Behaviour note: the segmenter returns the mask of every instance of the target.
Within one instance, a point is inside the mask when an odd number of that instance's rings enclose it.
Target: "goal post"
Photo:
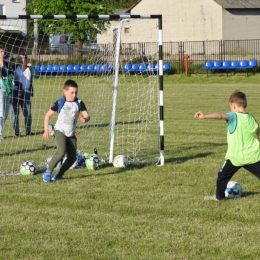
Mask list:
[[[53,103],[63,95],[63,84],[68,79],[74,79],[79,84],[78,97],[84,101],[92,120],[85,125],[78,121],[76,130],[79,134],[76,147],[83,153],[92,153],[95,147],[99,156],[105,161],[111,163],[114,157],[120,154],[124,154],[132,164],[149,164],[164,165],[164,115],[163,92],[163,54],[162,15],[9,15],[0,15],[0,44],[4,48],[5,54],[12,57],[15,64],[18,53],[22,51],[26,52],[29,62],[40,72],[40,77],[34,79],[34,95],[31,99],[32,125],[32,131],[37,135],[25,136],[26,117],[24,119],[21,107],[19,116],[21,137],[15,137],[12,122],[12,105],[9,109],[9,114],[3,129],[3,139],[0,143],[1,147],[0,166],[0,174],[18,173],[20,164],[27,160],[33,160],[39,166],[44,168],[45,162],[55,151],[55,143],[52,136],[48,140],[42,139],[44,116]],[[77,43],[73,42],[72,34],[65,32],[56,33],[60,38],[54,44],[50,41],[55,35],[46,35],[43,31],[39,21],[46,20],[53,27],[63,19],[70,19],[76,25],[82,20],[95,20],[95,22],[105,21],[110,23],[106,30],[96,35],[97,41],[91,35],[91,31],[86,30],[86,34],[90,35],[89,40],[78,49]],[[122,30],[128,31],[129,25],[133,26],[149,19],[156,22],[154,27],[158,33],[157,41],[147,42],[145,38],[142,42],[128,42],[122,38]],[[51,124],[55,124],[57,116],[56,113],[51,120]],[[145,69],[141,69],[141,65],[145,66]],[[31,35],[27,32],[31,29]],[[138,69],[134,67],[137,63]],[[130,64],[131,68],[126,68]]]

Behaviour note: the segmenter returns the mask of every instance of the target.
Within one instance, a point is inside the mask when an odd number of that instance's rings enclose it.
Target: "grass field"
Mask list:
[[[231,93],[237,89],[246,92],[248,100],[248,110],[260,123],[259,100],[259,75],[246,76],[242,74],[232,76],[219,76],[213,75],[208,77],[200,75],[188,77],[180,76],[165,76],[164,90],[165,118],[165,150],[166,164],[162,167],[153,165],[142,167],[131,166],[124,169],[117,169],[107,165],[97,171],[88,171],[84,169],[69,170],[64,181],[47,184],[43,183],[41,174],[27,177],[19,176],[9,176],[0,178],[1,217],[0,228],[0,251],[1,259],[24,259],[28,260],[69,259],[207,259],[260,259],[260,254],[257,243],[260,229],[259,216],[260,207],[259,203],[260,195],[259,181],[251,174],[242,169],[232,178],[242,184],[245,193],[241,199],[221,201],[204,201],[203,196],[214,194],[217,171],[223,162],[226,149],[226,122],[219,120],[199,120],[193,118],[194,113],[199,110],[208,113],[216,111],[225,112],[229,110],[228,100]]]
[[[55,150],[55,145],[54,138],[42,139],[44,119],[46,113],[57,99],[61,98],[63,86],[65,81],[71,78],[75,80],[79,86],[78,93],[78,97],[83,101],[86,106],[91,118],[90,123],[84,124],[78,120],[76,131],[80,133],[77,144],[77,149],[84,153],[93,153],[94,148],[98,148],[98,154],[107,162],[109,158],[110,138],[110,126],[113,100],[112,91],[114,84],[114,79],[112,74],[102,76],[98,75],[73,76],[69,75],[49,76],[42,76],[34,81],[34,95],[31,100],[32,108],[32,131],[37,135],[29,136],[25,136],[24,118],[21,109],[19,118],[20,126],[21,138],[17,138],[14,134],[13,128],[11,124],[11,110],[5,124],[3,133],[5,140],[1,142],[0,161],[0,175],[18,172],[21,164],[27,160],[32,160],[37,163],[38,169],[42,170],[45,165],[45,160],[54,154]],[[123,154],[128,157],[131,163],[148,163],[157,162],[159,157],[159,131],[158,80],[158,76],[134,75],[120,74],[117,95],[117,106],[115,120],[114,143],[114,155]],[[56,112],[51,119],[50,124],[55,124],[57,117]]]

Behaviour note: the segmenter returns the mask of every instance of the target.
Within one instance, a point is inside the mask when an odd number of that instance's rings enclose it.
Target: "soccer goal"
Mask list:
[[[35,135],[25,136],[25,122],[21,108],[19,117],[21,137],[14,136],[14,130],[11,122],[12,108],[10,107],[9,114],[3,129],[3,139],[0,143],[1,148],[0,157],[0,174],[17,173],[21,164],[27,160],[31,160],[44,169],[45,162],[55,151],[55,140],[51,135],[48,140],[42,139],[44,116],[54,102],[63,96],[63,86],[66,80],[71,79],[75,80],[79,86],[78,93],[78,98],[84,101],[91,117],[90,123],[82,124],[78,119],[77,130],[77,146],[81,153],[92,153],[96,147],[99,156],[107,163],[111,163],[114,157],[120,154],[125,155],[131,164],[151,164],[164,165],[164,153],[163,64],[162,29],[162,15],[156,15],[38,15],[8,16],[0,15],[0,44],[3,48],[6,55],[13,57],[15,64],[18,53],[22,51],[26,52],[28,64],[32,64],[39,73],[39,77],[34,79],[34,93],[31,99],[32,123],[32,131]],[[154,21],[154,27],[157,32],[157,41],[150,42],[144,38],[142,42],[133,42],[125,37],[130,29],[146,20]],[[61,23],[67,24],[69,29],[82,30],[87,37],[83,42],[73,38],[73,33],[65,31]],[[104,28],[97,33],[89,29],[82,21],[92,21],[103,24]],[[48,28],[52,28],[52,34],[44,30],[48,21]],[[54,115],[50,124],[54,124],[58,115]]]

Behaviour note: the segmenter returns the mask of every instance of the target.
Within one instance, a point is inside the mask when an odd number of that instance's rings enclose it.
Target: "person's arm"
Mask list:
[[[56,112],[50,109],[46,114],[45,116],[44,123],[44,129],[43,138],[47,139],[49,136],[49,132],[48,127],[50,120],[51,116]]]
[[[80,121],[83,123],[87,123],[90,119],[90,115],[89,115],[86,107],[83,101],[81,101],[80,106],[81,107],[80,110],[81,114],[79,116]]]
[[[85,111],[81,111],[81,116],[80,114],[79,118],[82,123],[86,123],[90,120],[90,116],[87,111],[88,110],[83,110]]]
[[[205,119],[223,119],[228,120],[229,118],[229,116],[227,114],[218,112],[210,114],[208,114],[204,115],[200,110],[199,112],[195,113],[194,118]]]

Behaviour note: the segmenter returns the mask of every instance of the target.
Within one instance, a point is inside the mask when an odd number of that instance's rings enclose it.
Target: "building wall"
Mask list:
[[[23,10],[25,8],[26,4],[26,0],[0,0],[0,6],[3,7],[3,15],[23,15],[27,13]],[[26,21],[18,20],[5,20],[7,21],[2,20],[1,22],[0,20],[0,25],[5,26],[4,29],[12,30],[16,30],[16,29],[21,31],[24,33],[26,33]]]
[[[175,0],[143,0],[131,10],[131,14],[163,14],[163,42],[211,40],[218,40],[222,38],[222,7],[213,0],[181,0],[183,1]],[[128,26],[129,30],[122,29],[122,42],[153,42],[158,40],[158,23],[157,19],[143,19],[141,20],[135,20],[132,22],[124,25],[124,29]],[[105,35],[110,35],[112,30],[116,27],[114,23]]]
[[[260,27],[258,26],[260,23],[260,9],[254,9],[256,10],[248,9],[241,10],[237,9],[228,9],[230,10],[223,9],[223,40],[230,40],[253,39],[259,39],[260,37]]]
[[[166,0],[160,0],[160,2],[153,0],[143,0],[132,10],[131,14],[145,13],[149,12],[151,14],[163,14],[163,28],[164,36],[163,34],[164,41],[186,41],[211,40],[220,39],[222,27],[222,8],[212,0],[181,0],[183,1],[175,0],[170,1]]]
[[[24,10],[23,9],[25,8],[26,4],[26,0],[0,0],[0,5],[4,5],[5,7],[5,14],[3,15],[13,15],[26,14]]]

